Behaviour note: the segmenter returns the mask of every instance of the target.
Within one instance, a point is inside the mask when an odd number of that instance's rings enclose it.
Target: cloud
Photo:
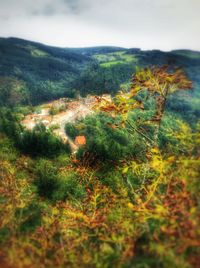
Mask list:
[[[175,48],[188,48],[200,50],[200,18],[199,16],[200,4],[199,0],[134,0],[37,0],[33,1],[29,0],[0,0],[0,36],[16,36],[26,38],[59,46],[81,46],[104,45],[119,45],[129,47],[140,47],[144,49],[150,49],[157,48],[165,50],[169,50]]]
[[[75,13],[79,13],[83,7],[81,3],[81,0],[63,0],[63,1],[71,11]]]

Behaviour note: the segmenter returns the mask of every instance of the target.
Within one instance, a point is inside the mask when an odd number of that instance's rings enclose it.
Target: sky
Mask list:
[[[151,49],[158,49],[166,51],[174,49],[191,49],[200,51],[200,0],[0,0],[0,37],[18,37],[60,47],[82,47],[89,46],[110,45],[126,47],[136,47],[144,50]]]

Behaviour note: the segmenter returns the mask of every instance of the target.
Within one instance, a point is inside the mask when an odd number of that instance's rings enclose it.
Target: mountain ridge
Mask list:
[[[108,93],[113,95],[121,88],[127,88],[131,76],[135,71],[137,67],[143,68],[154,65],[156,66],[167,65],[174,67],[182,68],[193,82],[194,88],[185,96],[181,96],[179,105],[183,103],[194,106],[195,112],[199,113],[200,100],[200,52],[182,49],[165,52],[157,49],[153,50],[144,51],[139,48],[127,48],[108,46],[103,46],[80,48],[61,48],[47,45],[40,43],[14,37],[8,38],[0,38],[0,106],[35,105],[63,97],[75,97],[80,94],[85,97],[87,94],[98,95]],[[187,103],[193,98],[192,104]],[[176,110],[177,106],[172,108]]]
[[[24,42],[28,42],[36,44],[50,47],[54,48],[72,50],[82,50],[89,49],[87,50],[94,49],[109,48],[118,50],[133,50],[131,49],[139,50],[144,52],[149,51],[157,51],[165,53],[174,52],[191,52],[200,53],[200,50],[195,50],[187,48],[174,49],[165,51],[165,50],[154,48],[156,49],[144,49],[137,47],[128,47],[130,48],[125,47],[109,45],[88,46],[80,47],[76,47],[60,46],[56,46],[47,44],[42,42],[36,41],[34,41],[27,39],[11,36],[9,37],[0,37],[0,41],[3,40],[8,40]]]

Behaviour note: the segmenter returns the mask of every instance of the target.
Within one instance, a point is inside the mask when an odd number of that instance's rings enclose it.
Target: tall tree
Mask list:
[[[165,109],[168,95],[173,93],[178,90],[192,89],[192,82],[188,80],[187,76],[184,73],[181,69],[170,70],[168,66],[164,66],[162,67],[157,67],[147,68],[143,70],[138,71],[132,78],[132,86],[131,90],[134,92],[138,90],[140,91],[145,89],[155,98],[156,104],[156,110],[154,115],[151,120],[154,125],[154,140],[156,143],[158,139],[158,135],[161,123],[162,118],[164,114]]]
[[[192,89],[192,83],[188,79],[186,75],[181,69],[177,69],[173,70],[166,66],[161,67],[155,67],[147,68],[139,70],[132,76],[132,80],[131,87],[129,92],[121,92],[115,96],[113,102],[109,102],[102,98],[97,98],[98,102],[97,107],[104,112],[108,112],[113,115],[122,115],[123,120],[123,124],[126,123],[135,131],[136,131],[146,138],[147,142],[152,142],[157,145],[158,139],[158,135],[161,123],[162,118],[164,114],[167,99],[168,95],[173,93],[178,90]],[[140,108],[144,109],[142,101],[138,100],[138,94],[142,91],[147,90],[148,95],[152,96],[156,102],[155,113],[151,119],[151,123],[154,127],[154,136],[152,140],[141,131],[133,126],[128,119],[128,113],[136,109]]]

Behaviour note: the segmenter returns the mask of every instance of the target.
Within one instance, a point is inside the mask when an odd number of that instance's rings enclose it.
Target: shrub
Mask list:
[[[65,152],[69,153],[70,149],[68,144],[63,144],[61,140],[57,137],[52,134],[51,132],[46,130],[45,126],[41,125],[40,126],[36,126],[36,128],[32,131],[26,130],[22,132],[19,138],[18,145],[17,143],[18,146],[24,153],[29,154],[33,156],[40,156],[53,157],[57,156],[61,153]]]
[[[68,136],[73,139],[76,139],[74,138],[78,135],[78,131],[74,125],[70,123],[67,123],[65,126],[65,131]]]
[[[87,143],[84,149],[80,149],[77,155],[80,159],[85,151],[86,151],[96,156],[96,158],[103,162],[109,161],[116,162],[122,159],[127,158],[131,158],[135,156],[138,158],[142,157],[144,155],[145,147],[145,142],[139,137],[137,133],[130,134],[126,128],[115,128],[115,123],[111,117],[102,114],[92,116],[85,119],[84,124],[85,122],[85,127],[81,130],[81,134],[86,136]]]
[[[53,166],[51,162],[47,160],[41,159],[38,163],[35,169],[35,177],[36,175],[35,183],[37,187],[39,195],[53,201],[64,200],[68,198],[74,198],[79,199],[84,197],[85,195],[85,191],[84,187],[80,183],[77,174],[72,171],[70,171],[70,173],[63,175],[59,174],[59,169],[55,166]]]
[[[21,232],[30,232],[34,231],[37,227],[41,225],[42,217],[42,205],[35,202],[34,200],[34,202],[27,206],[28,207],[18,209],[16,212],[16,216],[20,221],[21,223],[19,227]]]
[[[78,177],[77,174],[73,173],[69,173],[68,175],[61,178],[60,179],[59,186],[57,190],[58,191],[55,191],[53,196],[53,200],[57,200],[74,199],[81,199],[85,197],[86,196],[86,192],[83,186],[80,182]]]
[[[41,159],[37,164],[36,168],[35,169],[35,177],[36,175],[35,183],[37,187],[39,195],[43,197],[45,197],[49,199],[52,199],[54,192],[58,190],[59,186],[59,183],[57,171],[56,167],[53,166],[51,162],[43,159]]]

